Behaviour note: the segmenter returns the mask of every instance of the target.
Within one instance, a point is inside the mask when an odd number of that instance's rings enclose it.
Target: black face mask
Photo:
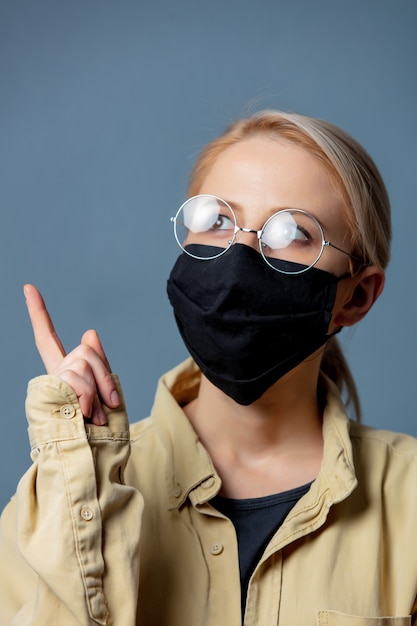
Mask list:
[[[326,343],[331,335],[327,333],[333,310],[339,278],[325,271],[314,268],[296,275],[283,274],[268,267],[257,251],[243,244],[234,244],[226,253],[215,259],[203,261],[183,253],[176,262],[169,277],[167,291],[181,335],[190,353],[206,377],[226,394],[242,405],[248,405],[259,399],[271,385]],[[198,253],[199,244],[189,246],[190,252]]]

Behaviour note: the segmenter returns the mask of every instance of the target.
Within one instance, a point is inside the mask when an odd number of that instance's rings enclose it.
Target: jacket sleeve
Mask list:
[[[55,377],[42,376],[29,382],[26,407],[33,464],[20,481],[16,494],[2,514],[0,529],[0,625],[5,626],[42,626],[58,623],[63,626],[135,624],[138,595],[139,560],[138,553],[143,501],[139,491],[124,484],[123,475],[130,451],[128,422],[124,404],[116,411],[107,410],[108,426],[85,425],[76,395],[66,383]],[[122,399],[121,389],[115,376],[119,394]]]

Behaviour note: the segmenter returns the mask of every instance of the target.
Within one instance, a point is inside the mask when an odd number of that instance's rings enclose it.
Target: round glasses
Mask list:
[[[330,246],[363,264],[363,260],[340,248],[325,239],[323,228],[316,218],[306,211],[299,209],[283,209],[271,216],[260,230],[244,228],[237,225],[235,214],[227,202],[213,195],[201,194],[190,198],[181,205],[172,221],[176,240],[183,251],[192,257],[203,260],[211,260],[224,254],[234,244],[238,231],[257,234],[260,253],[268,266],[277,271],[288,274],[299,274],[312,268],[319,260],[325,247]],[[199,244],[197,247],[190,244]]]

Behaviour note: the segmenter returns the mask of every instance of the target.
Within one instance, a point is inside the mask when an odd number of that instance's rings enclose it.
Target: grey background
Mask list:
[[[66,348],[73,348],[86,328],[98,329],[114,369],[122,378],[131,421],[144,417],[150,411],[157,377],[187,355],[174,325],[165,293],[165,281],[177,253],[169,220],[184,196],[187,174],[197,151],[229,122],[253,110],[266,107],[289,109],[328,119],[352,133],[373,155],[386,181],[393,205],[394,243],[386,290],[369,317],[357,328],[343,334],[343,341],[362,396],[365,422],[417,435],[415,403],[416,295],[416,113],[417,3],[413,0],[308,0],[291,2],[278,0],[144,1],[122,0],[1,0],[0,5],[0,162],[1,415],[0,506],[5,504],[30,461],[23,404],[27,380],[44,371],[33,342],[22,291],[24,282],[33,282],[42,290]]]

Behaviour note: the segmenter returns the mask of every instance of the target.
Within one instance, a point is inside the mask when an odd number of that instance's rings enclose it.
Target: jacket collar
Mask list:
[[[200,371],[192,359],[188,359],[160,379],[152,413],[153,418],[166,455],[165,475],[170,508],[180,508],[189,496],[193,505],[205,503],[220,491],[221,483],[208,453],[201,443],[181,407],[196,397],[200,379]],[[303,503],[307,499],[315,511],[319,507],[327,512],[331,505],[344,499],[354,490],[357,484],[354,468],[352,449],[349,433],[350,423],[336,387],[329,379],[324,379],[324,384],[327,389],[327,402],[323,418],[323,427],[324,449],[321,469],[308,494],[303,499]]]
[[[295,505],[274,537],[264,555],[266,559],[278,549],[319,529],[326,521],[330,510],[333,505],[348,498],[357,486],[358,482],[355,474],[353,453],[350,435],[350,422],[336,386],[327,378],[323,383],[327,389],[327,401],[323,416],[323,438],[324,444],[322,464],[318,476],[313,482],[308,492]]]
[[[188,359],[160,379],[152,412],[153,419],[166,454],[166,481],[169,503],[169,508],[179,508],[189,496],[193,504],[200,504],[207,501],[217,494],[220,489],[221,483],[209,455],[199,440],[197,435],[184,413],[181,407],[197,396],[200,379],[200,371],[192,359]]]
[[[332,503],[340,502],[350,495],[357,485],[352,446],[350,435],[351,422],[346,413],[346,409],[335,385],[330,379],[322,377],[327,391],[327,401],[323,417],[323,434],[324,446],[322,466],[318,478],[321,485],[329,490],[329,498]]]

